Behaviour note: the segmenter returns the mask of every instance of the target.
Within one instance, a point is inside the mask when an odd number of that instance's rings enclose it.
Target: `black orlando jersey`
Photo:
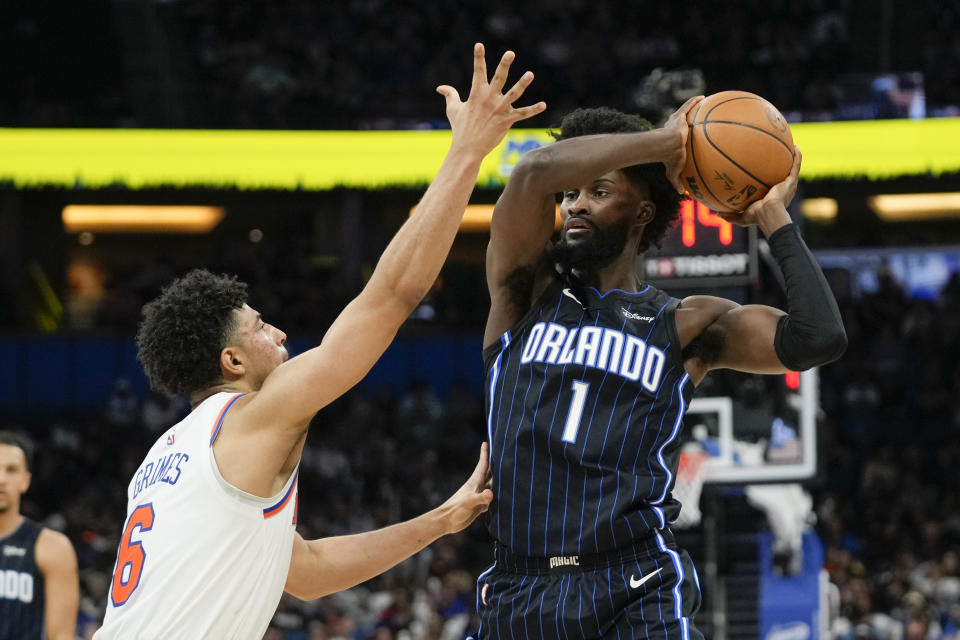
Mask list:
[[[649,286],[636,293],[615,290],[602,294],[591,288],[572,290],[557,277],[516,327],[484,351],[488,437],[491,448],[490,464],[495,498],[490,509],[490,534],[513,553],[529,556],[562,556],[605,552],[624,547],[667,527],[679,513],[680,505],[671,495],[679,453],[682,418],[694,389],[684,369],[674,316],[679,300]]]
[[[37,539],[42,530],[42,525],[24,517],[19,527],[8,535],[0,539],[0,640],[16,640],[44,637],[44,579],[35,562],[35,548]]]

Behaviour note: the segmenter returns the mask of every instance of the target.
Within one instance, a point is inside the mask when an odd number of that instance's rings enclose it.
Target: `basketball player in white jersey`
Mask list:
[[[513,123],[544,111],[544,103],[520,108],[511,107],[533,79],[528,71],[509,91],[502,93],[514,55],[507,51],[489,82],[482,44],[474,48],[474,76],[468,101],[462,102],[453,87],[440,86],[453,132],[451,147],[434,180],[412,215],[391,241],[366,287],[342,312],[318,346],[288,361],[283,332],[267,323],[246,302],[246,286],[233,278],[196,270],[170,285],[157,299],[145,306],[137,338],[140,359],[153,386],[163,392],[188,394],[194,411],[157,440],[128,486],[128,508],[102,628],[96,640],[147,638],[262,638],[283,591],[310,600],[361,583],[397,564],[443,535],[463,529],[486,509],[493,495],[487,487],[487,445],[481,446],[480,461],[468,481],[443,505],[415,519],[372,532],[307,541],[296,533],[297,469],[309,424],[315,413],[356,384],[375,363],[436,278],[450,248],[485,156],[500,142]]]

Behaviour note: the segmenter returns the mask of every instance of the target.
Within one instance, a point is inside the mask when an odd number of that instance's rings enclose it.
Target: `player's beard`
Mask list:
[[[589,238],[572,244],[567,242],[565,234],[561,232],[560,238],[551,247],[549,253],[552,260],[566,270],[573,270],[590,273],[595,272],[611,263],[622,254],[627,242],[631,221],[628,217],[604,229],[591,225],[592,233]]]

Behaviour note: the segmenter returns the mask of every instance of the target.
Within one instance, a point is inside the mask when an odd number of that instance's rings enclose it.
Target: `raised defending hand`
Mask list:
[[[488,82],[484,47],[480,42],[474,45],[474,71],[470,93],[466,102],[462,102],[456,89],[447,85],[441,85],[436,90],[446,98],[446,114],[453,130],[452,148],[466,148],[485,155],[497,146],[515,122],[531,117],[544,111],[547,105],[542,101],[526,107],[515,108],[511,105],[520,98],[533,79],[533,72],[527,71],[506,93],[502,92],[506,82],[509,69],[516,55],[511,51],[505,52],[492,78]]]
[[[689,99],[676,111],[668,118],[663,128],[676,134],[678,143],[674,157],[665,163],[667,177],[680,194],[684,194],[687,190],[681,179],[680,175],[686,163],[686,147],[689,134],[689,123],[696,108],[704,98],[702,94]]]
[[[446,533],[454,533],[465,528],[475,520],[479,515],[487,510],[494,494],[490,488],[489,455],[488,443],[482,443],[479,460],[477,465],[467,482],[442,505],[438,509],[444,521]]]

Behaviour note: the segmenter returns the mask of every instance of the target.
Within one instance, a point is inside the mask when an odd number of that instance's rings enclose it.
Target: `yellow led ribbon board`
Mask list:
[[[340,187],[367,189],[426,185],[439,167],[450,142],[450,131],[249,131],[221,130],[61,129],[0,129],[0,180],[19,188],[51,186],[93,189],[116,185],[128,188],[179,187],[302,190],[320,191]],[[960,118],[792,124],[794,138],[804,153],[803,178],[854,177],[883,178],[903,175],[960,171]],[[495,188],[503,185],[520,154],[553,141],[545,130],[519,129],[511,131],[502,144],[484,159],[478,185]]]

